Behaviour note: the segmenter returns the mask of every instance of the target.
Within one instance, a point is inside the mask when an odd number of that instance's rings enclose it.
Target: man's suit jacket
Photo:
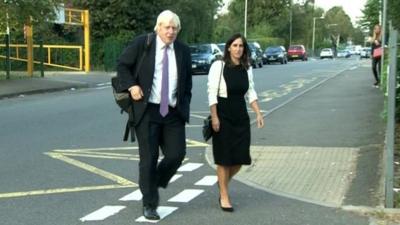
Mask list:
[[[134,101],[133,105],[134,109],[135,124],[139,123],[145,112],[151,92],[153,81],[155,65],[156,34],[152,34],[151,43],[140,68],[137,68],[141,57],[146,50],[146,44],[147,34],[136,37],[125,49],[119,57],[117,68],[117,74],[120,78],[120,91],[124,91],[135,85],[140,85],[144,95],[142,100],[138,101]],[[176,107],[183,121],[189,122],[190,107],[192,83],[191,58],[189,47],[176,39],[174,45],[174,49],[176,58],[178,82],[177,83],[177,100]],[[134,77],[137,69],[137,78]]]

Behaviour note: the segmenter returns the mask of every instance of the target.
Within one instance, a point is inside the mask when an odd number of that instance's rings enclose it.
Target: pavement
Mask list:
[[[47,92],[61,91],[65,90],[86,88],[93,87],[98,87],[104,85],[110,85],[110,79],[115,73],[99,72],[92,72],[88,73],[80,72],[46,72],[43,78],[38,77],[26,78],[21,78],[5,80],[0,80],[0,99],[4,98],[15,97],[22,95],[35,94]]]
[[[252,142],[251,151],[253,163],[241,170],[237,177],[239,181],[259,189],[278,195],[319,205],[353,211],[364,214],[369,213],[374,218],[370,224],[397,224],[386,218],[395,217],[399,214],[397,210],[385,210],[383,206],[382,157],[384,145],[385,125],[381,115],[383,108],[383,95],[380,90],[372,86],[372,77],[369,66],[362,66],[355,69],[345,71],[306,91],[297,96],[283,106],[267,112],[265,132],[257,132],[256,128],[252,127]],[[54,73],[45,73],[45,78],[28,78],[22,79],[0,80],[0,99],[29,94],[93,87],[109,86],[112,73],[101,72],[81,73]],[[206,150],[206,157],[210,165],[214,165],[211,152],[211,145]],[[375,163],[370,163],[372,158]],[[382,212],[387,213],[383,217]]]

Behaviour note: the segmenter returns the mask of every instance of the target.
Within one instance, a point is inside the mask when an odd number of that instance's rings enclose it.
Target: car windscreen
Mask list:
[[[211,46],[209,45],[192,45],[194,46],[190,46],[190,52],[193,54],[202,54],[209,53],[213,52],[211,50]]]
[[[302,50],[302,47],[300,46],[291,46],[290,45],[289,50]]]
[[[283,51],[280,49],[282,48],[277,47],[270,47],[266,49],[266,53],[275,53]]]

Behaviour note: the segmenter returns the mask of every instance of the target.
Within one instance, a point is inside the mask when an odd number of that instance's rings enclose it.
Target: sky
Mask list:
[[[324,11],[328,11],[331,8],[335,6],[342,6],[342,7],[346,13],[350,17],[353,24],[354,26],[359,17],[363,15],[361,11],[366,3],[366,0],[315,0],[315,5],[324,9]]]
[[[335,6],[342,6],[347,15],[351,18],[352,23],[355,25],[358,18],[362,16],[362,12],[361,11],[366,3],[367,0],[315,0],[315,5],[324,9],[325,12],[329,10],[331,8]],[[224,0],[222,1],[226,4],[224,5],[227,6],[231,0]],[[297,1],[301,2],[305,1],[303,0],[297,0]],[[224,7],[224,8],[225,9],[221,10],[226,12],[226,8]],[[295,0],[293,1],[296,2]]]

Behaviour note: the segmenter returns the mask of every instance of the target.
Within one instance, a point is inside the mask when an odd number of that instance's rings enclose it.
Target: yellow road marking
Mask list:
[[[190,139],[186,139],[187,145],[189,147],[205,147],[210,146],[207,143],[201,142],[194,140]]]
[[[137,187],[137,184],[119,176],[106,171],[100,169],[90,165],[71,158],[67,157],[60,153],[44,153],[46,154],[53,158],[58,159],[82,169],[86,170],[90,172],[101,176],[108,179],[116,182],[121,185],[136,185]]]
[[[92,186],[82,187],[66,188],[54,189],[42,190],[38,190],[23,192],[22,192],[0,193],[0,199],[4,198],[8,198],[23,197],[40,195],[55,194],[64,193],[79,192],[84,191],[101,190],[112,189],[125,188],[136,187],[136,185],[131,184],[133,185],[112,185]]]
[[[125,160],[139,160],[138,155],[132,154],[101,152],[104,151],[118,151],[137,150],[138,146],[133,146],[131,147],[121,147],[99,148],[75,149],[58,149],[44,153],[52,158],[56,159],[98,175],[117,183],[118,184],[107,185],[93,186],[79,187],[67,188],[49,189],[20,192],[0,193],[0,199],[5,198],[23,197],[41,195],[65,193],[99,190],[138,187],[138,184],[135,183],[124,178],[93,166],[71,158],[66,156],[68,156],[99,158]],[[189,139],[187,139],[187,147],[205,147],[209,144]],[[184,162],[188,160],[188,158],[184,158]]]
[[[126,160],[133,160],[137,161],[140,159],[138,158],[140,157],[131,155],[129,156],[110,156],[98,154],[92,154],[94,153],[89,154],[83,153],[61,153],[62,155],[67,156],[76,156],[80,157],[95,158],[111,159]]]

